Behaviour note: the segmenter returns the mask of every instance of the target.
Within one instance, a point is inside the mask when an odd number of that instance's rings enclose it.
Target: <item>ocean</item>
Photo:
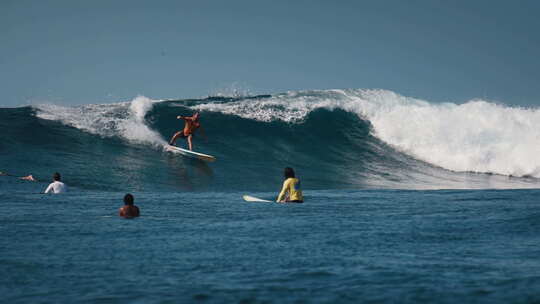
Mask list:
[[[348,90],[293,91],[259,96],[220,96],[197,99],[154,100],[141,96],[125,102],[71,106],[46,104],[0,109],[0,171],[10,175],[0,175],[0,283],[0,302],[9,303],[488,303],[540,303],[540,127],[540,109],[512,107],[478,99],[461,104],[428,102],[383,90]],[[194,136],[194,150],[216,156],[217,162],[206,163],[167,152],[162,149],[172,134],[184,125],[176,115],[188,115],[200,110],[204,134]],[[245,193],[273,201],[282,186],[284,166],[294,167],[304,189],[305,204],[247,203],[241,199]],[[125,193],[133,193],[142,217],[122,220],[117,213]],[[59,195],[42,195],[54,172],[60,172],[70,192]],[[16,178],[30,174],[39,180],[34,183]]]

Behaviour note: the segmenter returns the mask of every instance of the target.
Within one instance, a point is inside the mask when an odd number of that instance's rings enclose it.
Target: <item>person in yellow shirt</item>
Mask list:
[[[303,196],[301,188],[301,184],[299,179],[295,178],[295,174],[293,169],[287,166],[284,170],[284,174],[285,180],[282,189],[277,198],[276,202],[285,203],[303,203]]]

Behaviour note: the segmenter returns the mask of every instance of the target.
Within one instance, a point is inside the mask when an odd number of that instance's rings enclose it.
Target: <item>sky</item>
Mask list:
[[[387,89],[403,95],[435,102],[451,102],[460,103],[479,98],[517,106],[536,107],[540,105],[540,17],[540,1],[457,0],[453,1],[426,0],[320,1],[237,1],[135,1],[54,1],[0,0],[0,106],[20,106],[38,103],[79,104],[125,101],[141,95],[156,99],[174,99],[204,97],[235,89],[253,94],[267,94],[298,90],[341,89]]]

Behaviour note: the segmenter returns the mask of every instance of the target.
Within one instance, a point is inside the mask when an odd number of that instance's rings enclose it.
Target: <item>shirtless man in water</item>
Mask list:
[[[169,145],[174,145],[176,141],[179,137],[186,138],[188,142],[189,150],[192,150],[192,138],[195,131],[201,127],[199,119],[200,114],[197,112],[192,116],[187,117],[183,116],[177,116],[177,119],[181,119],[185,121],[184,129],[181,131],[175,133],[169,142]]]
[[[119,215],[120,217],[129,218],[137,217],[140,215],[140,211],[138,207],[134,205],[134,199],[133,195],[128,193],[124,197],[124,203],[125,205],[119,209]]]

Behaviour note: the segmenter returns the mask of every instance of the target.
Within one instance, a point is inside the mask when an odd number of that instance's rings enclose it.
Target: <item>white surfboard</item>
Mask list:
[[[212,162],[216,160],[217,159],[213,156],[197,152],[192,151],[174,146],[168,145],[168,144],[164,146],[165,150],[170,152],[177,153],[187,157],[198,159],[205,161]]]
[[[266,202],[271,203],[272,201],[262,199],[248,195],[243,195],[243,199],[247,202]]]

